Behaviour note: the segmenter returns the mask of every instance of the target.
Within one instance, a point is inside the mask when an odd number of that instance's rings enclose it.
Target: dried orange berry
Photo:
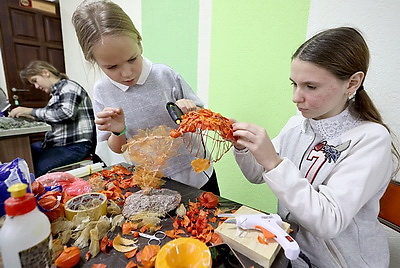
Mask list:
[[[74,266],[79,262],[80,256],[80,249],[77,247],[65,247],[63,251],[56,260],[55,263],[56,266],[62,268],[70,268]]]

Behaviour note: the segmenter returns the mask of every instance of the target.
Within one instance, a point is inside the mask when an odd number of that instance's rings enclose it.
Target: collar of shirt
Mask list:
[[[146,58],[144,57],[143,56],[142,65],[142,71],[136,84],[137,85],[143,85],[147,79],[149,75],[151,70],[152,62]],[[129,86],[124,85],[113,80],[107,76],[107,77],[110,81],[113,84],[121,90],[125,92],[126,91],[129,89]]]
[[[61,90],[64,85],[65,81],[65,79],[61,79],[59,80],[51,86],[51,90],[50,95],[54,95],[55,94],[59,91]]]

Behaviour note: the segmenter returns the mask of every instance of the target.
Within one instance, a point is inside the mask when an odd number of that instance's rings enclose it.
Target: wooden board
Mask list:
[[[263,234],[259,231],[255,230],[242,230],[237,228],[236,224],[228,223],[223,223],[214,231],[221,236],[223,241],[237,251],[264,267],[270,267],[272,264],[281,247],[276,241],[271,239],[268,244],[269,245],[262,244],[258,241],[257,237]],[[260,214],[262,213],[260,212],[245,206],[242,206],[233,214],[237,215]],[[283,221],[282,227],[287,233],[290,228],[289,224]]]

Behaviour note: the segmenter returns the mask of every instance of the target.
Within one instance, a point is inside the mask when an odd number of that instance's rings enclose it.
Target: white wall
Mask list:
[[[400,34],[399,36],[400,22],[399,16],[400,10],[400,1],[396,0],[344,0],[340,1],[318,0],[311,0],[307,37],[310,37],[319,31],[328,28],[340,26],[352,26],[357,28],[364,34],[370,49],[371,55],[370,66],[365,85],[366,90],[375,103],[378,109],[380,110],[385,121],[396,135],[400,138],[400,122],[397,118],[400,106],[400,86],[398,85],[400,66]],[[400,234],[389,228],[385,227],[386,232],[389,238],[389,242],[391,253],[391,267],[399,267],[400,261]],[[396,179],[399,180],[399,174]]]

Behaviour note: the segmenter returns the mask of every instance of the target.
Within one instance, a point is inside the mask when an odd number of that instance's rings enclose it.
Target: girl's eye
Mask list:
[[[292,85],[290,86],[296,87],[298,85],[294,82],[289,83]]]
[[[310,89],[316,89],[316,86],[308,85],[306,86]]]
[[[116,68],[116,65],[111,66],[107,67],[106,68],[106,69],[111,70]]]
[[[128,62],[134,62],[136,59],[136,57],[129,59]]]

